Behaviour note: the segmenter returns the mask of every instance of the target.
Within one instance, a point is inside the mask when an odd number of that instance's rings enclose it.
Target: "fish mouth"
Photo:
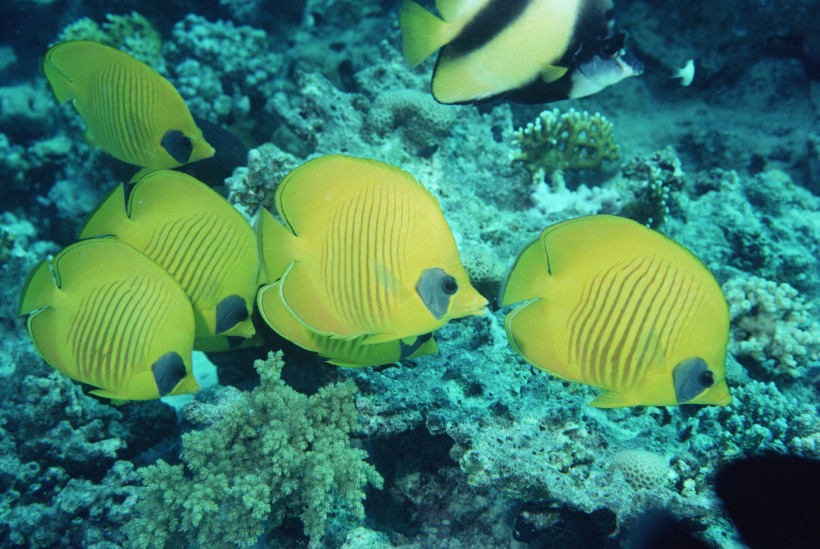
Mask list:
[[[625,74],[632,76],[640,76],[644,71],[644,64],[624,49],[623,48],[615,60],[618,65]]]
[[[472,303],[468,308],[473,315],[482,315],[486,313],[486,306],[488,305],[489,301],[480,294],[477,294],[474,299]]]

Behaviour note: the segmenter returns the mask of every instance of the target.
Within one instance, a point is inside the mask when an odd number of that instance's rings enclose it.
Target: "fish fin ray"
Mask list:
[[[285,308],[292,315],[309,330],[320,335],[345,339],[354,338],[364,334],[352,332],[318,297],[312,282],[305,269],[298,261],[294,261],[282,276],[279,287],[280,297]]]
[[[395,334],[369,334],[363,339],[362,344],[367,345],[384,343],[398,340],[402,338],[402,336]]]
[[[435,0],[436,8],[446,22],[452,22],[457,20],[462,17],[469,7],[470,2],[465,2],[465,0]]]
[[[555,66],[550,65],[541,71],[541,78],[544,82],[548,84],[556,81],[563,77],[567,73],[569,69],[567,67]]]
[[[499,303],[503,306],[545,296],[549,285],[550,271],[547,251],[540,237],[519,253],[501,289]]]
[[[414,67],[429,57],[437,50],[454,38],[453,30],[451,25],[428,11],[420,5],[410,0],[406,0],[403,4],[400,11],[400,26],[402,30],[402,49],[404,57],[408,64]]]
[[[43,59],[41,65],[42,71],[49,82],[59,104],[63,104],[76,96],[76,90],[73,82],[59,67],[54,61],[51,50]]]
[[[125,193],[124,184],[118,184],[97,206],[91,213],[81,227],[77,238],[81,239],[110,234],[116,234],[119,227],[127,215],[126,210]]]
[[[598,408],[611,408],[626,407],[636,405],[629,399],[628,399],[622,394],[610,391],[605,391],[594,398],[589,404],[590,406]]]
[[[256,229],[258,251],[261,264],[260,277],[266,282],[273,282],[282,276],[292,263],[292,246],[293,234],[273,217],[267,209],[261,208],[256,223]]]

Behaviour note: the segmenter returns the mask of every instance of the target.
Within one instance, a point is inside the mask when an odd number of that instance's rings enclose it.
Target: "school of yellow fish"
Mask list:
[[[78,241],[36,266],[27,279],[19,304],[35,347],[47,363],[72,378],[95,387],[91,393],[117,401],[150,399],[198,391],[192,371],[192,350],[220,351],[263,342],[257,329],[263,322],[282,337],[336,365],[354,367],[386,364],[437,352],[434,332],[451,320],[485,313],[488,302],[471,284],[450,229],[435,197],[408,172],[376,160],[329,154],[309,161],[287,174],[275,191],[275,213],[262,209],[253,228],[224,198],[196,178],[170,169],[215,155],[178,92],[157,72],[123,52],[91,41],[55,44],[46,54],[41,66],[60,104],[71,100],[87,126],[87,139],[114,157],[141,168],[131,182],[117,185],[83,224]],[[602,389],[592,407],[731,403],[725,372],[729,319],[727,303],[714,276],[690,251],[655,231],[624,218],[600,215],[568,220],[546,228],[515,260],[498,299],[501,306],[516,305],[505,317],[510,346],[532,365],[561,378]],[[441,48],[432,83],[432,94],[442,103],[470,102],[505,95],[514,100],[577,97],[593,93],[629,75],[622,48],[604,59],[608,72],[592,83],[589,66],[600,62],[601,53],[581,59],[567,57],[567,51],[586,51],[575,41],[578,26],[595,30],[596,47],[613,41],[609,0],[572,0],[547,24],[542,16],[555,5],[545,0],[522,2],[511,16],[497,0],[483,0],[468,10],[454,10],[455,3],[437,3],[443,20],[407,0],[401,10],[405,57],[414,66]],[[521,51],[547,30],[550,38],[516,64],[491,69],[510,52]]]

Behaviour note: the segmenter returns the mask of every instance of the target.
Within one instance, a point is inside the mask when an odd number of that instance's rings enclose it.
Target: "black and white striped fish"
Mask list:
[[[432,80],[432,93],[437,101],[448,104],[474,102],[503,96],[507,99],[520,102],[537,103],[591,95],[627,77],[643,73],[643,66],[625,52],[622,35],[613,31],[612,0],[436,0],[436,6],[442,18],[438,18],[411,0],[405,0],[400,15],[405,59],[414,67],[440,49]]]

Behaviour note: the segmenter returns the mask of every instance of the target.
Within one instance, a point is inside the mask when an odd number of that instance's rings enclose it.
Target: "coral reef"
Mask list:
[[[288,172],[300,164],[296,158],[272,144],[268,143],[256,149],[249,150],[247,166],[238,168],[232,176],[226,180],[230,201],[246,218],[251,219],[260,207],[272,208],[272,199],[275,188]]]
[[[13,248],[15,238],[14,233],[3,227],[0,227],[0,265],[6,262]]]
[[[138,491],[138,480],[131,461],[174,429],[175,418],[171,410],[161,404],[138,409],[128,406],[116,409],[84,394],[81,386],[44,364],[29,345],[24,325],[14,321],[17,305],[4,301],[1,307],[5,336],[0,351],[0,379],[7,392],[0,413],[0,471],[0,546],[44,548],[57,546],[116,547],[124,541],[121,528],[130,514],[132,496]],[[0,282],[17,294],[28,270],[33,266],[33,256],[55,251],[41,242],[31,246],[22,226],[4,214],[4,222],[19,238],[7,261],[0,269]]]
[[[577,111],[573,109],[562,113],[558,108],[541,112],[535,121],[516,131],[514,144],[513,160],[521,162],[533,176],[533,182],[542,181],[545,175],[549,175],[556,170],[575,170],[590,169],[599,170],[619,158],[619,146],[614,142],[612,123],[599,113],[592,114],[587,111]]]
[[[778,283],[758,277],[732,278],[722,286],[729,304],[732,326],[730,349],[737,358],[750,357],[770,375],[781,373],[794,377],[802,377],[811,365],[820,365],[820,325],[816,320],[816,313],[795,288],[785,283]]]
[[[282,56],[272,50],[269,38],[263,30],[245,25],[236,25],[229,21],[209,21],[203,16],[191,14],[174,26],[171,41],[167,43],[164,52],[167,60],[169,76],[188,105],[195,117],[215,123],[238,125],[250,132],[271,132],[272,128],[257,128],[274,123],[260,114],[266,101],[276,96],[280,86],[277,76],[282,69]]]
[[[700,173],[694,177],[694,187],[688,196],[679,195],[682,211],[687,212],[679,218],[669,217],[664,226],[664,233],[693,250],[715,273],[721,283],[740,275],[749,274],[791,285],[803,294],[814,295],[820,290],[820,280],[815,275],[820,254],[820,220],[815,212],[820,211],[820,199],[794,183],[790,176],[779,170],[766,171],[754,176],[741,176],[738,172],[717,170]]]
[[[330,515],[346,514],[355,519],[363,519],[363,488],[368,484],[381,488],[382,479],[373,466],[363,462],[367,452],[350,446],[349,433],[357,420],[352,398],[357,388],[351,383],[331,385],[308,397],[293,390],[280,379],[283,364],[281,351],[254,363],[262,383],[248,395],[226,389],[227,395],[215,405],[199,401],[186,405],[185,417],[202,428],[182,435],[183,464],[172,465],[162,461],[138,470],[145,486],[136,505],[136,516],[126,527],[134,547],[164,547],[183,538],[195,545],[214,547],[251,547],[269,530],[277,528],[286,517],[299,517],[313,546],[320,546]]]
[[[3,7],[15,32],[0,47],[0,199],[0,282],[9,290],[0,305],[6,336],[0,346],[0,379],[8,390],[0,414],[0,545],[112,547],[157,544],[304,546],[308,544],[346,547],[598,547],[621,544],[643,510],[665,506],[714,547],[740,545],[710,488],[718,466],[766,450],[820,459],[816,305],[820,291],[820,199],[809,191],[819,179],[817,48],[809,27],[812,1],[709,4],[639,1],[618,3],[617,23],[629,32],[630,48],[657,70],[543,115],[558,129],[572,117],[605,129],[608,157],[618,150],[628,160],[619,173],[564,166],[577,151],[588,166],[596,162],[595,148],[535,147],[541,139],[557,141],[585,137],[574,130],[548,137],[539,107],[492,103],[442,107],[428,93],[433,60],[411,70],[402,60],[395,1],[357,2],[351,0],[172,2],[157,6],[117,3],[118,10],[139,9],[143,15],[105,16],[106,7],[77,1],[20,0]],[[401,166],[423,182],[439,201],[473,280],[490,299],[519,250],[549,224],[596,212],[627,215],[661,230],[703,259],[723,286],[734,318],[727,369],[734,401],[729,407],[658,407],[602,411],[585,406],[595,391],[556,379],[523,363],[506,344],[503,310],[449,324],[436,334],[440,353],[396,365],[356,371],[335,369],[266,332],[264,349],[286,347],[290,363],[280,379],[281,358],[270,358],[259,388],[246,350],[209,355],[219,369],[219,385],[202,392],[179,412],[160,403],[110,407],[84,395],[82,387],[44,367],[32,349],[13,303],[32,264],[76,237],[76,227],[111,184],[133,174],[85,143],[79,117],[57,105],[37,71],[37,59],[59,35],[58,26],[87,17],[65,31],[112,41],[158,68],[177,86],[197,117],[226,128],[251,149],[247,163],[226,181],[229,198],[247,218],[269,204],[279,180],[292,168],[315,155],[337,153],[369,157]],[[697,69],[692,87],[682,88],[664,74],[694,56]],[[363,491],[384,476],[384,489]],[[523,158],[509,162],[511,142]]]
[[[614,455],[609,465],[612,469],[620,472],[634,490],[651,490],[663,485],[669,478],[671,471],[668,461],[664,457],[654,453],[642,450],[635,449],[631,450],[624,450]]]
[[[624,204],[619,214],[628,217],[653,229],[659,229],[673,210],[680,211],[677,194],[684,188],[685,176],[679,159],[673,148],[667,147],[646,157],[639,156],[632,159],[623,167],[622,178],[618,185],[634,197]]]
[[[389,134],[400,133],[402,138],[416,149],[421,156],[428,156],[449,133],[457,117],[456,112],[450,107],[437,103],[429,94],[414,90],[391,90],[379,94],[369,108],[365,122],[376,135],[379,141]]]
[[[100,24],[87,17],[82,18],[64,28],[56,42],[61,42],[73,40],[88,40],[102,43],[121,50],[142,61],[161,73],[166,72],[162,55],[162,46],[160,34],[148,19],[139,13],[133,11],[126,15],[107,14],[104,21]]]

